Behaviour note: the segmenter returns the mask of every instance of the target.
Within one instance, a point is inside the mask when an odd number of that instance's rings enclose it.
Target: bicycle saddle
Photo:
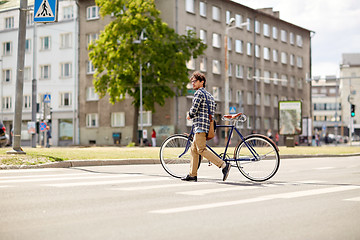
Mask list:
[[[236,113],[238,114],[233,114],[225,115],[222,117],[229,119],[235,119],[244,114],[242,113]]]

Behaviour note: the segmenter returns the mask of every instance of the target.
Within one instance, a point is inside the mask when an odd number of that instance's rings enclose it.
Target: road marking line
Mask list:
[[[344,201],[360,201],[360,197],[356,197],[354,198],[344,199]]]
[[[2,185],[4,186],[0,186],[0,188],[8,188],[13,186],[6,185]]]
[[[4,177],[0,177],[0,180],[12,179],[16,179],[33,178],[40,178],[47,177],[64,176],[74,176],[89,175],[93,173],[75,173],[73,174],[55,174],[39,175],[34,175],[18,176],[12,176]]]
[[[88,182],[68,183],[47,184],[42,185],[44,186],[59,187],[71,187],[80,186],[99,185],[119,184],[126,183],[146,182],[161,181],[168,181],[168,178],[158,177],[160,178],[154,178],[146,179],[140,178],[142,179],[136,179],[120,180],[104,181]]]
[[[335,169],[335,167],[322,167],[318,168],[313,168],[316,170],[324,170]]]
[[[190,195],[195,196],[202,196],[207,194],[224,192],[229,191],[237,191],[254,189],[261,188],[261,186],[234,186],[232,187],[216,188],[212,189],[194,190],[193,191],[177,192],[176,194]]]
[[[108,190],[113,190],[130,191],[147,190],[164,188],[175,187],[189,186],[198,185],[211,184],[207,182],[200,183],[198,182],[186,182],[188,183],[170,184],[157,185],[143,186],[135,187],[117,188],[112,188]]]
[[[118,178],[131,177],[140,176],[138,175],[121,175],[103,176],[98,176],[95,175],[91,176],[87,176],[69,177],[60,177],[50,178],[52,177],[44,178],[26,179],[7,180],[1,181],[1,183],[10,183],[29,182],[44,182],[49,181],[68,180],[73,180],[92,179],[111,178]]]
[[[166,214],[185,212],[215,208],[229,206],[239,205],[247,203],[252,203],[270,200],[279,199],[286,199],[303,197],[307,196],[311,196],[329,193],[351,190],[360,188],[360,186],[339,186],[337,187],[309,190],[294,192],[278,194],[267,195],[259,197],[247,199],[232,201],[214,203],[197,205],[188,206],[175,208],[163,209],[150,211],[150,213]]]
[[[14,173],[18,173],[33,172],[44,172],[55,171],[59,171],[59,169],[47,168],[38,168],[34,169],[11,169],[1,170],[0,174]]]

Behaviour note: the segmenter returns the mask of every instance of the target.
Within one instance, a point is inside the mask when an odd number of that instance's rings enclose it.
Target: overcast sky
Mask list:
[[[312,39],[312,46],[313,76],[339,75],[339,65],[341,61],[343,53],[360,53],[360,2],[357,0],[234,0],[234,1],[254,9],[272,7],[274,11],[280,11],[280,19],[316,32]]]

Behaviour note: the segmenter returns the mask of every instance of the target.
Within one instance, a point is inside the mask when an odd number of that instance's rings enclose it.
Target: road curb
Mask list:
[[[94,159],[92,160],[71,160],[34,165],[1,165],[0,170],[15,169],[24,169],[47,168],[68,168],[75,167],[96,166],[120,165],[129,165],[152,164],[160,164],[160,159],[113,159],[103,160],[105,159],[98,160]],[[291,159],[314,158],[319,158],[342,157],[349,157],[360,156],[360,153],[353,153],[355,154],[350,154],[328,155],[324,154],[320,155],[280,155],[280,159]]]

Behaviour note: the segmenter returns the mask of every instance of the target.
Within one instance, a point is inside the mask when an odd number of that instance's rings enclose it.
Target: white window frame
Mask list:
[[[252,43],[248,42],[247,45],[247,54],[248,56],[252,56]]]
[[[33,25],[34,23],[34,17],[33,13],[34,15],[33,11],[28,11],[26,17],[26,22],[27,26]]]
[[[221,38],[220,34],[216,33],[213,33],[212,36],[212,46],[216,48],[220,48],[221,46]]]
[[[30,81],[31,79],[31,67],[24,67],[24,81]]]
[[[97,33],[89,33],[91,34],[87,34],[87,44],[86,48],[87,47],[93,42],[98,39],[99,39],[99,34]]]
[[[290,54],[290,57],[289,62],[291,66],[294,66],[295,62],[295,58],[294,54]]]
[[[221,74],[221,62],[218,60],[214,59],[212,62],[212,73],[215,74]]]
[[[281,52],[281,63],[283,64],[287,64],[287,53],[285,52]]]
[[[92,86],[87,88],[86,89],[86,101],[98,101],[99,99],[99,95],[95,92],[95,88]]]
[[[278,62],[278,50],[274,49],[273,49],[272,53],[273,51],[273,62]]]
[[[255,32],[258,34],[262,33],[261,32],[260,26],[260,22],[257,20],[255,20]]]
[[[200,59],[200,71],[202,72],[206,72],[207,70],[207,60],[206,56],[202,56]]]
[[[266,47],[264,47],[263,50],[263,56],[264,60],[268,60],[269,62],[270,58],[270,48]]]
[[[41,65],[40,68],[40,79],[45,80],[49,80],[51,77],[51,65]]]
[[[88,113],[90,114],[86,114],[86,127],[89,128],[97,128],[98,126],[98,113]]]
[[[200,33],[198,34],[201,36],[199,36],[202,42],[202,43],[206,44],[207,42],[207,31],[203,29],[200,29]]]
[[[31,43],[31,39],[26,39],[25,46],[25,51],[26,53],[30,53],[31,52],[31,48],[32,44]]]
[[[27,110],[31,109],[31,103],[32,103],[31,99],[31,95],[24,95],[23,98],[23,110]]]
[[[298,47],[302,47],[303,46],[303,42],[302,37],[301,35],[296,35],[296,42]]]
[[[285,43],[287,42],[287,31],[283,29],[281,29],[281,41]]]
[[[268,24],[264,23],[263,26],[263,35],[266,37],[270,37],[270,28]]]
[[[125,127],[125,112],[112,112],[111,115],[111,127]]]
[[[236,39],[235,42],[235,52],[238,53],[243,54],[243,41],[241,40]]]
[[[243,79],[244,75],[244,66],[237,64],[236,65],[235,74],[236,78],[240,78]]]
[[[5,110],[11,110],[12,108],[12,97],[10,96],[5,96],[4,98],[3,96],[2,103],[2,109]]]
[[[214,98],[215,101],[220,101],[220,88],[218,87],[213,87],[212,90],[212,94]]]
[[[255,56],[256,58],[260,58],[260,45],[256,44],[255,47]]]
[[[206,2],[200,1],[199,4],[199,15],[203,17],[206,17],[207,15],[207,7],[206,9],[207,5]]]
[[[89,6],[88,8],[87,6],[86,14],[87,12],[86,16],[86,20],[93,20],[98,19],[100,18],[99,11],[99,7],[97,6]]]
[[[14,22],[14,17],[12,16],[10,17],[6,17],[5,20],[5,29],[13,29],[15,27]]]
[[[278,31],[277,27],[273,26],[272,29],[272,35],[273,39],[278,39]]]
[[[152,111],[144,111],[142,112],[143,114],[143,126],[147,127],[152,126]],[[141,112],[139,110],[138,126],[140,127],[141,123],[140,125],[140,119],[141,121],[140,116]]]
[[[47,50],[50,50],[51,48],[51,37],[49,36],[45,36],[40,38],[41,42],[41,49],[39,49],[43,51]]]
[[[237,28],[241,28],[242,30],[243,26],[242,24],[243,22],[243,16],[239,14],[235,14],[235,25]]]
[[[263,74],[264,78],[264,83],[270,83],[270,79],[271,75],[270,71],[265,70]]]
[[[63,8],[63,19],[73,19],[74,17],[74,13],[73,6],[67,6]]]
[[[247,31],[251,32],[251,19],[249,18],[248,17],[246,22],[248,23],[247,26]]]
[[[193,56],[191,56],[190,60],[186,62],[186,65],[189,70],[195,70],[195,58],[194,60]]]
[[[221,19],[221,15],[220,8],[216,6],[212,6],[212,19],[215,21],[220,21]]]
[[[10,56],[12,55],[12,51],[13,47],[12,46],[12,42],[4,42],[3,45],[3,56]]]
[[[228,10],[226,10],[225,19],[226,24],[228,25],[230,22],[231,16],[231,12]]]
[[[300,56],[298,56],[297,59],[297,67],[299,68],[303,68],[303,58]]]
[[[60,94],[60,107],[71,107],[72,105],[72,93],[70,92],[63,92],[61,93]]]
[[[252,105],[253,103],[253,94],[250,90],[248,93],[247,91],[247,105]]]
[[[61,65],[60,69],[61,67],[61,76],[59,77],[64,78],[70,78],[72,75],[72,63],[70,62],[65,62],[67,63],[63,63],[59,64]]]
[[[195,1],[193,0],[185,0],[185,8],[186,12],[191,13],[195,13]]]
[[[289,41],[291,45],[294,45],[294,40],[295,42],[294,37],[294,33],[292,32],[290,32],[289,37]]]
[[[3,74],[2,81],[5,83],[10,83],[12,80],[12,69],[3,69],[3,73],[1,74]]]
[[[90,60],[88,61],[87,62],[87,72],[85,73],[90,74],[94,74],[96,69],[95,68]]]
[[[61,41],[60,48],[71,48],[72,46],[72,33],[63,33],[65,34],[61,34],[60,37]]]

